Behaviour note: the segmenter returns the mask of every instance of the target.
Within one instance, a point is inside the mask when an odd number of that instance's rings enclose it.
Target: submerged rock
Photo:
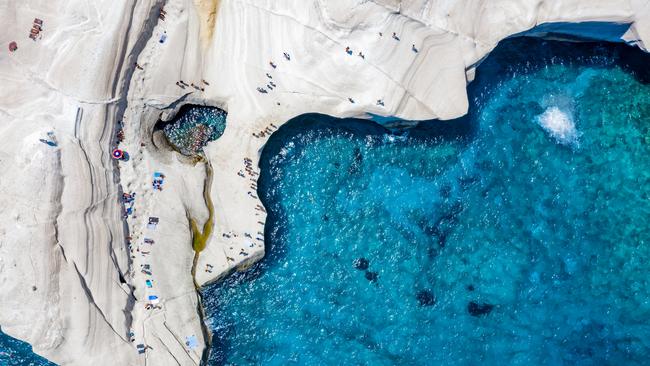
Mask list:
[[[362,270],[367,270],[369,267],[369,260],[365,258],[361,257],[354,260],[353,264],[355,269]]]
[[[440,192],[439,193],[442,198],[449,198],[451,194],[452,188],[452,187],[448,185],[445,185],[440,188]]]
[[[354,153],[354,163],[360,165],[363,161],[363,155],[360,148],[355,148]]]
[[[491,312],[494,307],[494,305],[486,303],[478,303],[474,301],[471,301],[468,305],[467,309],[468,309],[469,314],[476,317],[488,314]]]
[[[363,155],[360,149],[361,148],[355,148],[354,153],[353,163],[352,163],[347,171],[351,174],[355,174],[359,172],[363,161]]]
[[[435,304],[436,300],[435,296],[431,290],[426,289],[424,290],[417,291],[416,298],[418,301],[420,306],[431,306]]]
[[[366,271],[365,276],[366,279],[371,282],[376,282],[378,278],[378,272]]]
[[[468,177],[462,177],[458,178],[458,182],[462,190],[464,191],[470,188],[472,185],[480,180],[478,177],[474,176],[470,176]]]

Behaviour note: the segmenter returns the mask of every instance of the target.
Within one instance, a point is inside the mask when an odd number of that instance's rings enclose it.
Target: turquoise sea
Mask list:
[[[17,340],[5,334],[0,331],[0,366],[54,366],[54,364],[37,355],[32,352],[32,348],[28,343]]]
[[[447,122],[429,121],[412,130],[388,130],[370,122],[311,115],[297,117],[274,134],[263,152],[259,193],[270,214],[266,227],[267,257],[252,269],[206,289],[203,294],[214,339],[208,365],[641,365],[650,363],[650,93],[648,67],[650,58],[625,45],[577,44],[522,38],[505,41],[478,69],[477,79],[470,87],[471,112],[467,117]]]
[[[505,41],[478,67],[477,78],[470,86],[470,114],[455,121],[427,121],[410,130],[388,129],[368,121],[305,115],[292,120],[273,135],[262,154],[259,193],[269,211],[266,234],[267,257],[251,269],[202,291],[213,341],[207,365],[644,365],[650,356],[650,76],[650,56],[621,44],[549,42],[521,37]],[[0,365],[46,365],[45,361],[32,354],[28,345],[0,334]],[[199,147],[205,134],[194,132],[195,141],[184,146]]]

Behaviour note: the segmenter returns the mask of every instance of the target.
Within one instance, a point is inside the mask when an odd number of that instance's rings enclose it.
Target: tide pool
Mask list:
[[[650,355],[650,118],[649,56],[623,45],[560,43],[523,38],[504,41],[479,68],[476,81],[470,85],[470,114],[453,122],[428,121],[413,130],[390,131],[370,122],[311,115],[297,117],[274,134],[263,152],[259,193],[269,213],[266,229],[267,256],[259,265],[202,291],[213,340],[208,365],[532,365],[643,365]]]
[[[213,141],[219,138],[225,130],[227,113],[221,109],[215,107],[197,106],[189,105],[181,108],[177,116],[168,122],[159,122],[157,128],[161,128],[169,143],[183,155],[191,156],[202,153],[202,149],[209,141]]]

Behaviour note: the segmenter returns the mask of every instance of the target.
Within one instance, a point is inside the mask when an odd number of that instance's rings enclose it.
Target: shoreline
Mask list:
[[[332,127],[336,129],[341,128],[347,132],[352,128],[353,133],[358,133],[357,129],[364,129],[368,128],[372,130],[371,135],[395,134],[390,129],[377,122],[370,119],[362,118],[357,119],[360,127],[351,127],[347,125],[337,124],[344,119],[326,115],[313,114],[315,119],[324,117],[332,120],[325,122],[315,122],[316,125],[320,125],[326,129]],[[471,109],[470,113],[457,119],[448,121],[431,120],[427,121],[417,121],[417,124],[406,129],[409,133],[413,132],[418,136],[424,131],[429,130],[434,126],[426,126],[427,123],[455,124],[462,129],[464,128],[460,120],[470,119]],[[266,257],[262,257],[257,260],[248,262],[240,267],[232,268],[218,277],[214,280],[205,283],[201,286],[201,290],[205,289],[209,286],[213,286],[217,285],[233,273],[246,271]],[[584,40],[580,42],[582,48],[589,48],[595,45],[604,45],[612,48],[617,47],[613,53],[617,53],[621,50],[629,51],[630,54],[643,54],[641,50],[637,50],[635,47],[628,45],[622,43],[616,46],[608,42]],[[497,80],[503,76],[486,75],[478,80],[479,78],[469,85],[468,89],[474,90],[469,92],[471,95],[480,89],[486,88],[486,82],[491,83],[495,80],[482,80],[487,77]],[[279,130],[285,128],[289,125],[302,122],[301,120],[310,119],[310,114],[295,117],[285,122],[279,122],[275,121],[280,127],[269,136],[269,140]],[[435,130],[444,135],[460,133],[455,128],[447,128],[435,126]],[[263,158],[269,145],[267,140],[262,146],[259,159]],[[621,67],[627,67],[622,60],[628,57],[624,55],[617,60]],[[261,184],[256,192],[259,198],[263,196],[259,190],[264,188]],[[546,40],[541,38],[533,37],[534,42],[545,42]],[[260,170],[260,177],[263,173],[264,165],[256,165]],[[561,44],[567,41],[553,41]],[[637,71],[643,71],[647,72],[647,69],[638,69]],[[264,206],[264,199],[260,200]],[[650,55],[644,54],[649,59]],[[199,291],[202,297],[203,291]],[[421,136],[415,138],[421,138],[426,136]],[[539,61],[542,64],[546,61]],[[426,134],[432,133],[430,132],[424,132]],[[266,222],[268,224],[268,216]],[[271,157],[267,156],[267,159]]]

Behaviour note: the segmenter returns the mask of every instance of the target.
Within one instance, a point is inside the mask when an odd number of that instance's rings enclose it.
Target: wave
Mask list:
[[[554,106],[546,109],[545,112],[540,115],[536,118],[537,123],[552,137],[561,144],[570,145],[578,145],[579,134],[576,129],[575,124],[571,115]]]

